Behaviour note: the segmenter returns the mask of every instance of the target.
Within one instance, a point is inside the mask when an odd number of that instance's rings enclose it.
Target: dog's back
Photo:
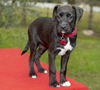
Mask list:
[[[42,43],[47,45],[51,37],[51,33],[52,33],[54,29],[53,29],[55,25],[55,23],[52,18],[43,17],[39,17],[41,18],[38,18],[34,21],[33,21],[29,27],[28,32],[32,32],[31,33],[33,36],[34,38],[35,36],[34,37],[35,34],[38,39],[39,43]]]
[[[43,30],[46,31],[44,30],[50,31],[51,31],[54,26],[55,23],[54,22],[52,18],[45,17],[42,17],[38,18],[32,22],[30,26],[28,27],[30,28],[34,27],[36,31],[37,28],[38,32],[42,32]],[[48,30],[48,29],[49,29],[50,30]]]

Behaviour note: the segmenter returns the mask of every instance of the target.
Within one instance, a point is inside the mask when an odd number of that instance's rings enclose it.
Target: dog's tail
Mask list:
[[[21,54],[21,55],[25,54],[28,50],[30,46],[29,43],[29,41],[27,41],[27,43],[24,49]]]

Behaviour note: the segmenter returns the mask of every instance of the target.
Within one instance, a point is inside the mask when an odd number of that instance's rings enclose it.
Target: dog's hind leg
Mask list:
[[[33,31],[29,31],[28,36],[29,34],[29,41],[30,47],[30,51],[29,64],[29,70],[30,68],[29,76],[33,78],[36,78],[37,76],[37,75],[34,69],[34,65],[36,52],[39,44],[36,36],[35,35],[34,28]],[[32,30],[31,28],[30,30]]]
[[[37,47],[36,46],[35,48],[33,43],[31,46],[30,44],[30,51],[29,64],[29,70],[30,68],[29,76],[33,78],[36,78],[37,76],[37,75],[34,69],[35,56]]]
[[[29,39],[28,37],[29,41],[30,51],[29,64],[29,70],[30,68],[29,75],[30,77],[35,78],[37,77],[37,75],[34,69],[34,65],[36,52],[39,45],[39,37],[38,37],[36,28],[32,25],[31,25],[28,30],[28,35]]]
[[[38,50],[36,52],[35,58],[35,62],[37,66],[39,72],[43,73],[47,73],[47,70],[46,70],[41,66],[39,58],[40,58],[43,53],[48,49],[42,45],[39,45]]]

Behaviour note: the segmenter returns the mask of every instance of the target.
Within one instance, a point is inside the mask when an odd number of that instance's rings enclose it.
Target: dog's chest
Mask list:
[[[60,50],[58,54],[59,55],[61,56],[66,55],[64,54],[68,51],[72,51],[73,49],[72,44],[71,46],[70,40],[71,39],[67,38],[67,42],[66,45],[65,45],[62,47],[57,47],[58,50]]]

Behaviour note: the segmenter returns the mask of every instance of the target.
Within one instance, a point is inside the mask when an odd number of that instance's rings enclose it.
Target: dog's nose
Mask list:
[[[61,28],[64,30],[67,28],[64,26]]]
[[[70,30],[70,28],[65,26],[66,27],[62,27],[62,29],[67,31],[68,33]]]
[[[68,25],[65,24],[60,27],[64,30],[69,30],[70,29]]]

